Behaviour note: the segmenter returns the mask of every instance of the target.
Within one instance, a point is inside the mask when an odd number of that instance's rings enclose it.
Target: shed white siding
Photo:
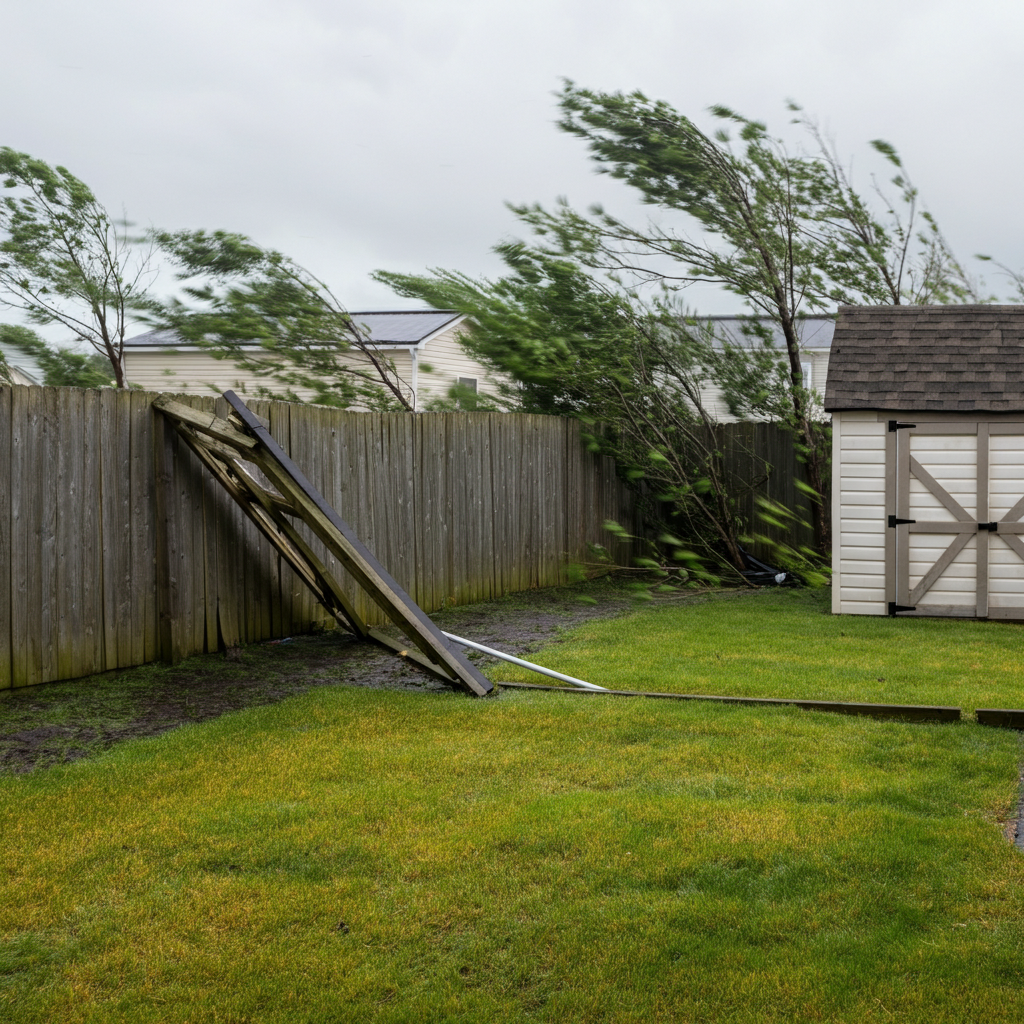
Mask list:
[[[833,611],[837,613],[881,615],[886,613],[885,544],[886,540],[885,473],[886,424],[879,422],[876,413],[846,412],[833,415],[833,539],[835,552],[833,559]]]

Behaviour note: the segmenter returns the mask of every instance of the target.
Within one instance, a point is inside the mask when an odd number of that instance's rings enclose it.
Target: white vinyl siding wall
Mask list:
[[[460,326],[455,326],[427,341],[419,351],[418,394],[418,405],[422,404],[434,398],[445,398],[450,388],[461,378],[469,378],[477,380],[477,394],[497,395],[497,376],[466,353],[459,342]]]
[[[258,388],[265,388],[276,394],[284,394],[286,387],[268,376],[262,376],[239,368],[228,360],[218,360],[207,352],[183,347],[145,349],[141,348],[125,350],[126,375],[129,381],[147,391],[206,395],[219,394],[228,389],[236,390],[243,398],[255,396]],[[385,352],[392,359],[399,375],[407,385],[411,384],[411,357],[407,349]],[[299,388],[296,393],[305,400],[311,396],[311,391]],[[355,362],[358,356],[341,356],[340,360]]]
[[[229,388],[244,396],[253,397],[261,387],[282,395],[286,388],[271,378],[240,369],[228,360],[218,360],[207,352],[186,346],[146,347],[126,348],[125,359],[128,381],[148,391],[207,395],[220,393]],[[459,329],[457,325],[420,344],[417,352],[418,368],[416,373],[417,409],[432,398],[444,398],[460,377],[476,379],[479,394],[496,394],[498,377],[466,354],[459,343]],[[407,392],[411,393],[414,381],[412,354],[408,348],[388,347],[381,352],[392,359]],[[339,358],[353,362],[359,361],[359,356],[350,354]],[[310,391],[296,389],[301,398],[310,398]]]
[[[810,366],[810,379],[804,382],[807,387],[815,390],[823,400],[829,357],[829,350],[803,351],[802,364]],[[719,388],[713,385],[708,385],[700,389],[702,404],[712,417],[722,423],[736,422],[736,418],[732,416]]]
[[[833,415],[833,609],[834,613],[879,615],[886,613],[885,549],[886,512],[885,505],[885,464],[886,424],[878,422],[877,413],[844,412]]]

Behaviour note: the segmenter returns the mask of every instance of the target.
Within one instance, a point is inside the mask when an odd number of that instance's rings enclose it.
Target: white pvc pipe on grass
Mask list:
[[[497,658],[567,683],[579,688],[596,691],[604,691],[606,688],[580,680],[570,676],[540,666],[452,634],[442,631],[443,635],[452,641],[463,646],[469,647]]]

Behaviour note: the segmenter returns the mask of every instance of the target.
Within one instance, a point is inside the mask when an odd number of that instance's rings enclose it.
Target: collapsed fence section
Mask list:
[[[151,406],[155,395],[146,392],[14,386],[0,389],[0,688],[64,679],[288,635],[324,622],[327,614]],[[610,462],[586,452],[574,421],[544,416],[473,413],[416,415],[357,413],[279,402],[250,402],[282,446],[418,604],[428,611],[564,581],[567,564],[586,560],[589,543],[616,544],[601,525],[613,519],[636,533],[635,503]],[[355,586],[350,598],[371,624],[380,621],[377,610]],[[180,400],[194,407],[226,414],[224,400],[191,396]],[[340,579],[345,576],[314,538],[306,538]]]

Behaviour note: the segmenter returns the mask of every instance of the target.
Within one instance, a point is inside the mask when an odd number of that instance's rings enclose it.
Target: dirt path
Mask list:
[[[0,772],[22,772],[89,756],[125,739],[156,735],[182,724],[204,721],[234,710],[275,702],[322,685],[348,685],[421,690],[444,690],[445,686],[376,647],[360,643],[339,630],[189,659],[178,666],[152,665],[68,682],[0,692]],[[521,656],[556,641],[560,632],[591,619],[616,616],[632,610],[629,592],[613,581],[598,581],[578,587],[537,590],[489,603],[451,609],[431,616],[446,631]],[[485,671],[490,659],[473,654]]]

